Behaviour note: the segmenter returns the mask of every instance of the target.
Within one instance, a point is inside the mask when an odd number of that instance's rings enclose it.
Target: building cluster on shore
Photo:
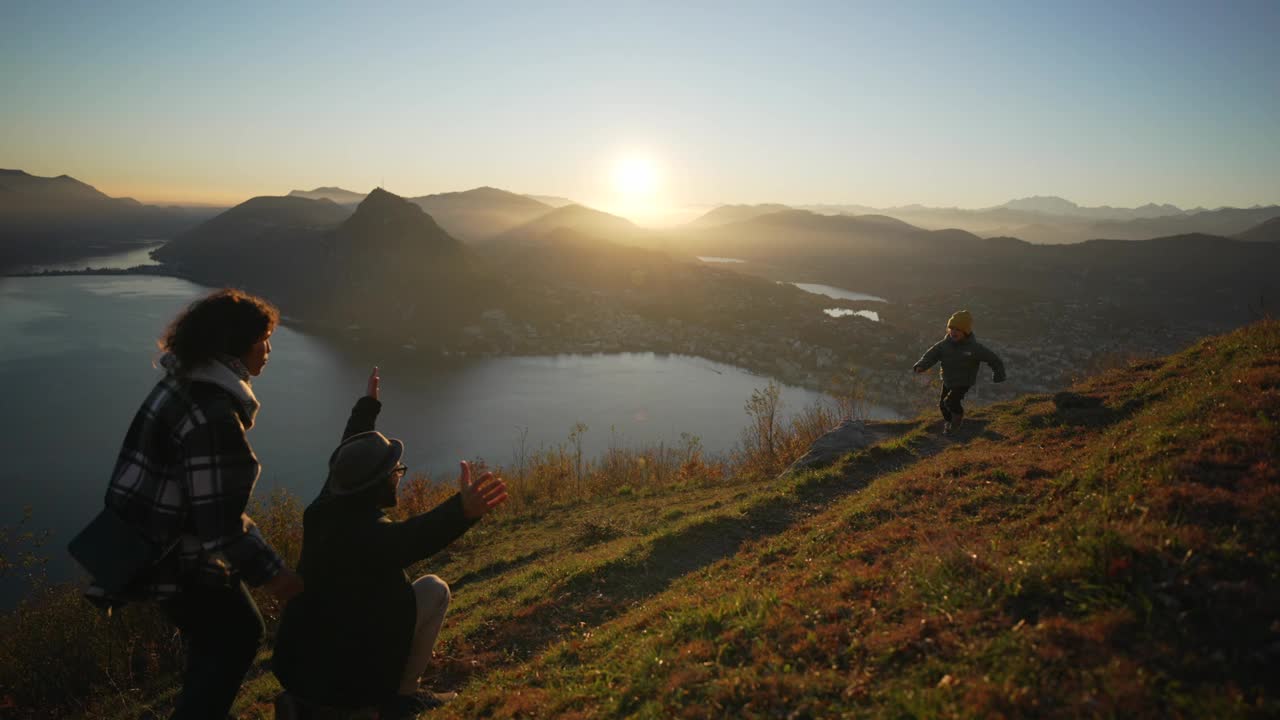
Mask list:
[[[877,303],[883,323],[855,315],[835,318],[820,312],[826,301],[798,292],[793,303],[779,307],[734,286],[710,296],[684,319],[650,311],[641,303],[597,291],[567,292],[562,288],[547,290],[564,311],[551,320],[531,321],[502,308],[488,309],[449,340],[418,338],[410,330],[397,344],[407,352],[431,352],[453,357],[650,352],[690,355],[730,365],[788,384],[828,393],[858,391],[867,402],[911,414],[933,403],[929,380],[912,374],[911,366],[921,353],[941,337],[940,319],[960,304],[970,307],[983,322],[978,336],[1005,360],[1010,381],[1000,385],[990,384],[985,373],[972,397],[980,404],[1009,399],[1028,392],[1050,392],[1093,372],[1132,360],[1171,353],[1208,330],[1201,328],[1174,328],[1140,319],[1099,301],[1084,299],[1066,304],[1040,299],[989,297],[981,293],[957,292],[900,305]],[[43,272],[38,275],[123,274],[174,275],[174,269],[159,265],[126,269]],[[352,326],[338,332],[348,341],[369,338],[372,330]],[[309,326],[313,324],[290,318],[294,324]]]

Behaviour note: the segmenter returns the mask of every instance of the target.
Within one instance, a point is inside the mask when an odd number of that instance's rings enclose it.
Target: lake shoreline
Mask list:
[[[774,358],[775,367],[735,362],[740,359],[729,347],[733,343],[712,343],[710,348],[685,348],[673,343],[669,347],[647,342],[580,340],[564,338],[544,338],[531,350],[522,348],[512,352],[488,350],[477,351],[395,343],[387,340],[364,337],[362,331],[336,327],[294,316],[282,315],[281,322],[296,331],[332,342],[344,348],[376,349],[375,354],[386,353],[427,361],[574,356],[594,356],[650,353],[660,357],[687,357],[729,365],[765,381],[774,381],[826,394],[830,392],[832,378],[824,374],[803,371],[800,357]],[[10,273],[0,277],[45,278],[84,276],[122,277],[127,276],[168,277],[182,280],[205,288],[209,286],[171,266],[162,263],[121,268],[48,269],[37,272]],[[919,403],[902,402],[900,393],[895,387],[884,393],[868,387],[865,401],[881,410],[890,410],[900,418],[913,417],[918,411]],[[857,372],[879,375],[884,373],[854,365]]]

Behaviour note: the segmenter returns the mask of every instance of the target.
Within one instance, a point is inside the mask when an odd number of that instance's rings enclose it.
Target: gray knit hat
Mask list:
[[[334,450],[329,462],[329,476],[325,484],[331,494],[340,496],[358,493],[373,486],[381,480],[389,476],[399,463],[403,454],[404,446],[399,439],[389,439],[376,430],[354,434],[345,440]]]

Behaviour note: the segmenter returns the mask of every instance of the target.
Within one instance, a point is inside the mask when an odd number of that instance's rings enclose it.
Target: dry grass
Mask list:
[[[428,682],[463,693],[440,717],[1254,717],[1280,714],[1273,676],[1280,654],[1280,502],[1276,464],[1280,451],[1280,324],[1270,320],[1199,344],[1181,355],[1119,367],[1056,396],[1031,396],[973,413],[961,437],[940,437],[926,420],[827,469],[774,479],[829,420],[816,415],[777,427],[766,422],[735,456],[708,460],[694,447],[637,449],[588,460],[577,455],[573,439],[519,468],[504,468],[515,500],[423,567],[448,579],[456,594]],[[144,705],[165,708],[164,692],[141,689],[121,702],[100,681],[84,716],[128,717]],[[296,547],[297,507],[274,497],[257,517],[279,547]],[[240,696],[242,717],[268,717],[275,680],[259,667]],[[402,511],[427,509],[451,491],[422,478],[406,485]],[[30,630],[36,640],[61,614]],[[169,675],[141,677],[160,689]]]
[[[28,571],[35,579],[30,596],[19,607],[0,616],[0,633],[7,641],[0,646],[0,708],[15,717],[126,717],[142,712],[166,715],[182,657],[181,645],[172,628],[150,603],[130,605],[109,619],[82,600],[78,586],[45,584],[39,571],[42,549],[31,533],[13,533],[26,542],[20,550],[6,552],[0,571]],[[811,406],[784,423],[780,406],[776,406],[775,450],[766,459],[747,447],[722,458],[707,458],[697,437],[686,434],[678,446],[612,447],[599,458],[583,457],[579,440],[587,427],[577,426],[565,443],[529,453],[518,466],[489,468],[506,478],[511,499],[487,522],[442,554],[444,559],[479,547],[490,526],[515,527],[536,523],[551,513],[619,500],[661,505],[645,500],[728,484],[741,477],[756,477],[794,459],[825,426],[836,422],[836,405]],[[278,491],[254,504],[250,512],[269,541],[291,565],[296,564],[302,543],[302,503],[286,491]],[[635,533],[635,524],[601,512],[587,516],[555,540],[586,549]],[[405,517],[425,512],[457,491],[452,481],[438,482],[422,474],[405,481],[393,515]],[[271,634],[279,619],[279,609],[270,595],[254,592]],[[274,688],[264,656],[250,673],[247,686]],[[265,713],[266,703],[259,701],[247,704]],[[482,572],[495,573],[505,567],[500,563]],[[11,540],[4,547],[19,547]]]

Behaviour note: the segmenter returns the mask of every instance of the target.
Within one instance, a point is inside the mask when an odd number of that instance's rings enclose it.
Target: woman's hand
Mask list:
[[[366,395],[375,400],[380,400],[380,380],[378,367],[374,366],[368,379]]]
[[[465,518],[473,520],[478,519],[508,499],[505,483],[501,478],[497,478],[490,472],[484,473],[477,482],[472,483],[471,470],[468,462],[462,461],[459,484]]]

